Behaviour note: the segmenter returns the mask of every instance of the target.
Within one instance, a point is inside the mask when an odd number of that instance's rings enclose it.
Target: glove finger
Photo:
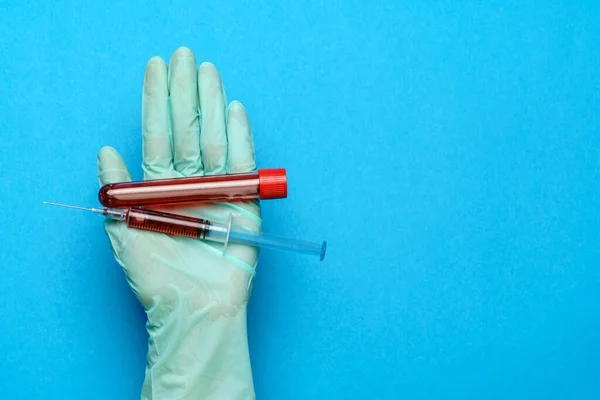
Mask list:
[[[229,106],[227,110],[227,131],[228,153],[227,167],[228,173],[241,173],[252,172],[256,170],[255,149],[250,125],[246,110],[242,104],[237,101],[233,101]],[[236,205],[254,215],[260,216],[260,207],[258,202],[250,201],[248,202],[238,202]]]
[[[227,143],[225,113],[225,106],[226,102],[224,88],[219,73],[213,64],[205,62],[200,67],[198,71],[198,88],[201,118],[201,125],[200,144],[205,175],[211,175],[224,174],[226,171],[227,149]]]
[[[131,181],[131,177],[127,167],[123,159],[117,151],[111,147],[107,146],[102,148],[98,154],[97,163],[97,174],[100,185],[103,185],[111,183],[123,182],[127,182]]]
[[[233,101],[227,109],[227,132],[228,154],[227,167],[229,173],[239,173],[252,172],[256,170],[255,151],[253,139],[247,114],[245,109],[241,103],[237,101]]]
[[[168,103],[167,70],[165,62],[159,57],[153,57],[148,63],[145,71],[143,87],[142,106],[142,137],[143,141],[142,150],[142,166],[144,173],[144,179],[148,180],[174,177],[177,175],[173,168],[173,160],[168,121]]]
[[[168,79],[171,124],[173,144],[174,166],[175,170],[185,176],[202,175],[202,164],[200,150],[199,104],[198,98],[196,62],[194,55],[191,50],[185,47],[181,47],[175,51],[171,58]]]
[[[127,182],[131,181],[131,177],[127,167],[123,159],[115,149],[107,146],[101,149],[98,155],[97,164],[97,172],[100,185],[121,182]],[[127,239],[127,232],[129,231],[125,223],[108,220],[105,223],[105,230],[109,237],[114,254],[118,262],[120,259],[120,254],[118,242]]]

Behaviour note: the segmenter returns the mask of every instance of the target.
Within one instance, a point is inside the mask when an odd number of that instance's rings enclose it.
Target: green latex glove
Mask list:
[[[222,245],[131,229],[123,223],[107,220],[105,226],[116,261],[121,265],[129,284],[146,311],[149,339],[146,372],[141,399],[244,399],[255,398],[248,347],[246,322],[248,298],[255,273],[258,251],[252,247],[229,243],[226,256],[221,253]],[[224,89],[216,68],[211,63],[204,63],[198,68],[193,54],[188,48],[180,48],[173,53],[168,69],[163,59],[155,57],[150,60],[145,71],[142,105],[143,170],[145,180],[176,177],[248,172],[256,170],[253,140],[246,112],[240,102],[233,102],[227,107]],[[203,206],[169,208],[167,211],[224,222],[233,214],[233,225],[256,231],[261,229],[260,209],[257,202],[210,204]],[[131,177],[122,158],[113,148],[105,147],[98,154],[98,176],[101,184],[130,181]]]

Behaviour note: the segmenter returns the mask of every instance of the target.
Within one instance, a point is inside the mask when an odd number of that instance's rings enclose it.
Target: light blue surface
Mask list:
[[[328,240],[327,259],[264,250],[249,312],[249,336],[257,394],[260,399],[443,399],[596,399],[600,397],[600,258],[598,165],[600,161],[600,10],[597,2],[488,2],[487,6],[395,1],[295,2],[154,2],[130,1],[120,5],[101,2],[29,2],[0,0],[0,113],[1,129],[0,208],[4,217],[0,287],[0,399],[133,399],[140,393],[147,345],[143,314],[112,255],[99,218],[83,213],[41,207],[42,200],[97,206],[96,153],[103,145],[112,145],[123,154],[135,178],[141,178],[140,103],[144,65],[153,54],[167,58],[180,45],[190,46],[199,60],[215,62],[223,77],[229,100],[238,99],[247,107],[255,135],[259,167],[287,167],[290,187],[288,200],[264,202],[265,231],[308,240]]]

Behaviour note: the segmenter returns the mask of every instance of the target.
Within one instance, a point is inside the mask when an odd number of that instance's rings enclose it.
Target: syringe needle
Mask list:
[[[94,210],[90,208],[86,208],[75,206],[62,204],[49,202],[43,202],[43,204],[51,205],[55,206],[68,208],[82,210],[88,211],[92,211]]]

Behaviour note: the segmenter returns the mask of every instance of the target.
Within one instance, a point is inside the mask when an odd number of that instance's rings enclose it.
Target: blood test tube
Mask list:
[[[285,169],[264,169],[253,173],[177,178],[107,184],[100,188],[98,196],[100,202],[103,206],[116,208],[187,203],[210,202],[224,202],[259,199],[263,200],[287,198],[287,179]]]

